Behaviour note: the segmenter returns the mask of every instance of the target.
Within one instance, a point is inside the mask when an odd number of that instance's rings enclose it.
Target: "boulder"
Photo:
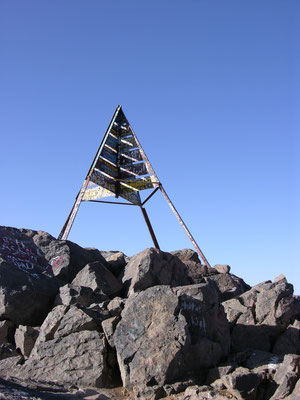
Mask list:
[[[126,262],[127,257],[123,252],[117,251],[101,251],[101,254],[105,259],[107,263],[107,268],[113,273],[115,277],[118,277],[123,270],[127,262],[127,260]]]
[[[241,400],[256,400],[257,391],[261,380],[259,374],[250,371],[246,368],[240,367],[233,372],[225,375],[221,378],[225,386],[228,390],[236,399]]]
[[[216,264],[213,268],[219,273],[224,274],[229,273],[231,268],[229,265],[220,264]]]
[[[58,339],[71,334],[87,330],[97,330],[102,327],[90,315],[83,310],[73,305],[70,306],[58,305],[50,312],[40,328],[40,331],[38,337],[32,350],[31,356],[36,357],[39,351],[40,346],[46,342],[58,338]]]
[[[113,348],[115,348],[115,346],[113,336],[117,325],[120,320],[121,319],[117,316],[116,316],[109,318],[102,321],[102,328],[107,340],[108,344]]]
[[[172,289],[166,286],[156,286],[129,297],[121,314],[122,318],[117,327],[113,338],[117,353],[123,384],[126,388],[133,388],[137,396],[148,392],[154,386],[161,387],[166,384],[190,374],[198,374],[202,368],[208,368],[217,364],[223,356],[227,354],[230,346],[229,329],[224,312],[217,302],[218,296],[213,286],[209,283],[204,283],[202,287],[202,294],[199,285],[197,288],[198,298],[191,295],[193,291],[192,287]]]
[[[209,276],[211,272],[213,272],[211,268],[207,268],[207,265],[202,265],[197,252],[191,249],[184,249],[180,250],[169,252],[176,257],[185,265],[187,270],[187,274],[190,279],[190,283],[200,283],[203,277]]]
[[[179,258],[169,253],[163,252],[157,249],[149,248],[130,258],[130,262],[126,265],[122,279],[122,281],[126,288],[128,296],[154,286],[159,285],[179,286],[192,283],[188,276],[187,268]]]
[[[215,282],[220,292],[220,298],[222,302],[233,298],[237,296],[242,294],[250,289],[250,286],[246,284],[243,280],[234,275],[229,273],[223,272],[211,275],[208,277]]]
[[[117,279],[102,263],[98,261],[98,262],[89,263],[78,273],[72,283],[74,285],[87,287],[100,294],[103,294],[110,297],[116,296],[120,293],[122,289],[122,285]]]
[[[235,352],[242,351],[248,348],[271,352],[273,344],[299,313],[299,305],[293,294],[293,287],[285,279],[281,279],[274,282],[268,281],[255,286],[250,290],[235,298],[222,303],[231,327],[232,350]]]
[[[104,293],[98,293],[89,287],[72,285],[73,284],[67,284],[59,288],[59,292],[56,297],[54,303],[56,305],[69,305],[76,304],[81,306],[86,307],[90,306],[91,304],[100,303],[109,299]]]
[[[37,273],[38,269],[34,269],[26,271],[13,264],[7,262],[0,258],[0,319],[9,319],[17,325],[39,325],[43,320],[51,308],[54,299],[61,284],[58,280],[43,273]]]
[[[0,321],[0,345],[4,343],[10,342],[11,343],[13,342],[15,327],[14,323],[10,321],[6,320],[2,321]]]
[[[10,343],[4,343],[0,345],[0,360],[2,360],[16,356],[20,355],[19,354],[16,349],[14,345]]]
[[[35,327],[25,326],[20,325],[16,330],[14,338],[15,338],[15,343],[17,350],[19,350],[25,358],[29,357],[30,354],[37,338],[39,334],[39,328]]]
[[[106,361],[106,346],[104,334],[94,331],[85,331],[75,332],[63,337],[58,337],[39,344],[35,355],[30,357],[22,366],[16,366],[11,373],[15,376],[20,378],[46,382],[58,382],[64,385],[78,385],[100,387],[105,387],[107,384],[108,369]]]
[[[277,339],[273,348],[273,353],[282,355],[289,354],[296,354],[300,355],[300,322],[299,320],[295,320],[293,324],[290,324],[287,328]]]
[[[5,261],[26,272],[46,274],[50,276],[55,276],[64,281],[71,282],[79,271],[87,264],[92,262],[101,261],[105,266],[106,262],[99,250],[88,248],[85,249],[70,241],[65,241],[57,240],[46,232],[6,227],[0,226],[0,255]]]
[[[278,386],[278,388],[270,399],[271,400],[277,400],[284,399],[293,392],[295,386],[300,376],[300,356],[291,354],[289,354],[284,357],[282,364],[280,364],[274,376],[274,380]]]

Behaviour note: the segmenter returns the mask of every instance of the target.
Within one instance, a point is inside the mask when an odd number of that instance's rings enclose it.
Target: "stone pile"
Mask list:
[[[157,399],[169,396],[183,400],[204,399],[300,399],[300,301],[293,293],[293,288],[283,276],[251,287],[231,273],[229,265],[218,265],[209,269],[200,263],[197,253],[188,249],[167,253],[151,248],[129,258],[121,252],[107,252],[81,247],[69,241],[58,241],[47,233],[0,226],[0,398],[11,399],[94,399],[123,398]]]

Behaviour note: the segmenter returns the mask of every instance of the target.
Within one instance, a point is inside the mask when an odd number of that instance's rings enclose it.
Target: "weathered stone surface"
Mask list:
[[[118,316],[114,316],[103,321],[102,323],[102,327],[107,340],[110,346],[113,348],[115,347],[113,337],[116,327],[120,319]]]
[[[72,282],[73,285],[89,287],[90,288],[98,293],[103,293],[108,296],[112,297],[117,295],[121,292],[122,288],[121,284],[113,274],[100,262],[94,262],[89,264],[88,264],[80,271]]]
[[[216,273],[215,269],[209,268],[208,269],[206,265],[202,265],[197,252],[191,249],[185,249],[181,250],[177,250],[170,253],[178,258],[186,267],[187,271],[187,276],[189,277],[191,285],[192,283],[196,284],[201,282],[202,278],[210,275]]]
[[[231,364],[223,365],[216,367],[209,370],[207,375],[206,384],[210,385],[213,382],[232,372],[234,369],[238,367],[239,366],[235,363]]]
[[[41,249],[36,242],[39,237],[41,243],[43,237],[53,238],[46,233],[6,227],[0,227],[0,319],[7,319],[12,321],[17,325],[21,324],[28,325],[37,325],[41,322],[49,310],[56,294],[61,283],[53,277],[52,268]]]
[[[27,326],[19,325],[19,326],[16,330],[14,338],[15,338],[15,344],[17,349],[21,352],[24,357],[29,357],[29,356],[37,338],[39,334],[39,329],[40,328]]]
[[[10,342],[11,344],[13,341],[14,333],[15,329],[15,325],[14,323],[10,321],[4,320],[5,321],[0,321],[0,345],[4,343]]]
[[[300,398],[300,379],[298,379],[297,383],[296,383],[294,388],[293,391],[290,396],[286,397],[286,400],[299,400]]]
[[[0,360],[1,360],[19,355],[14,345],[10,343],[4,343],[0,345]]]
[[[165,286],[157,286],[146,290],[129,298],[122,313],[122,319],[117,326],[114,336],[114,342],[116,349],[123,383],[125,387],[133,387],[136,393],[141,393],[156,385],[160,387],[167,383],[180,378],[185,374],[199,372],[201,368],[206,368],[217,364],[221,357],[228,353],[229,345],[229,328],[223,312],[215,301],[218,295],[214,293],[214,289],[210,288],[210,296],[206,296],[209,284],[203,284],[203,295],[204,301],[193,297],[187,293],[192,289],[179,288],[171,289]]]
[[[272,345],[281,333],[288,327],[290,323],[299,313],[299,304],[293,296],[293,289],[292,285],[288,284],[285,279],[281,279],[276,282],[267,281],[255,286],[250,290],[246,292],[234,299],[224,302],[223,305],[232,329],[231,340],[232,338],[232,350],[235,352],[242,351],[248,348],[266,351],[272,350]]]
[[[177,286],[191,283],[187,273],[187,268],[178,257],[172,255],[153,248],[149,248],[130,258],[130,262],[126,265],[122,281],[127,289],[128,296],[156,285],[166,285]]]
[[[284,399],[293,392],[296,383],[299,378],[300,374],[300,356],[291,354],[285,356],[283,362],[279,366],[276,372],[273,380],[277,383],[278,387],[276,391],[270,400],[277,400]]]
[[[295,320],[293,324],[289,325],[285,331],[279,336],[273,348],[273,353],[282,355],[287,354],[296,354],[300,355],[300,322],[299,320]]]
[[[221,378],[228,391],[239,400],[247,399],[248,400],[256,400],[256,396],[258,387],[261,380],[259,374],[254,373],[245,368],[239,367],[233,373],[225,375]]]
[[[98,249],[84,248],[70,241],[46,240],[43,244],[42,250],[44,253],[46,258],[52,267],[53,272],[55,276],[64,281],[70,283],[84,266],[90,263],[98,261],[105,265],[106,265],[105,260]]]
[[[195,386],[191,386],[186,389],[183,396],[179,397],[179,400],[206,400],[210,399],[221,400],[227,400],[233,397],[230,396],[230,397],[220,393],[218,390],[213,390],[208,386],[201,386],[193,385]]]
[[[83,331],[72,333],[67,336],[54,339],[38,344],[36,355],[29,358],[24,365],[14,370],[14,376],[33,379],[33,380],[49,382],[57,381],[61,384],[74,384],[87,386],[104,387],[107,383],[107,376],[108,370],[106,362],[106,347],[104,334],[94,331]]]
[[[101,254],[105,259],[107,263],[107,267],[117,278],[119,275],[123,270],[127,262],[126,261],[127,257],[123,252],[117,251],[101,251]]]
[[[73,284],[66,284],[60,288],[55,300],[54,305],[66,305],[77,304],[86,307],[90,306],[91,304],[100,303],[108,299],[108,297],[103,293],[97,293],[92,289],[88,287],[72,285]]]
[[[242,279],[232,274],[226,273],[217,273],[208,277],[213,280],[217,285],[221,295],[221,300],[222,302],[233,298],[244,293],[245,292],[250,289],[250,286],[245,283]]]
[[[60,283],[55,278],[29,271],[24,271],[0,259],[0,319],[9,319],[17,325],[39,325],[43,320],[50,309],[55,296],[57,294]]]
[[[213,268],[219,273],[224,273],[222,274],[229,273],[231,268],[229,265],[221,264],[215,264]]]
[[[58,326],[54,334],[54,338],[58,338],[66,336],[72,333],[88,330],[98,330],[100,327],[93,318],[89,315],[82,309],[80,309],[75,306],[71,305],[69,309],[65,313],[60,321]]]
[[[108,302],[107,309],[109,311],[112,316],[120,316],[125,304],[125,299],[124,299],[117,297]]]

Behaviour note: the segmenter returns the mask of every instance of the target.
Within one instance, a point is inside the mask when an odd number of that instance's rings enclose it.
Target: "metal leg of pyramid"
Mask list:
[[[171,201],[164,189],[162,185],[160,185],[160,189],[162,193],[170,207],[173,212],[189,238],[199,254],[204,263],[207,267],[211,267],[208,261],[201,250],[190,232],[182,219]]]
[[[155,248],[160,250],[159,244],[158,243],[153,229],[148,216],[145,208],[141,207],[140,207],[146,223],[151,236],[152,240],[154,244]]]
[[[82,200],[87,186],[88,186],[89,180],[90,179],[86,179],[83,184],[76,198],[75,202],[69,215],[58,237],[59,240],[66,240],[68,236],[79,208],[80,204]]]

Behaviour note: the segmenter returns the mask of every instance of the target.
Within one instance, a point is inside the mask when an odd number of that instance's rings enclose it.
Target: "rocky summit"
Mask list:
[[[300,299],[293,295],[293,287],[283,275],[251,287],[232,273],[229,265],[217,265],[211,269],[202,265],[196,252],[187,248],[169,253],[150,248],[130,257],[119,251],[102,251],[91,248],[83,248],[70,241],[59,241],[46,232],[4,227],[0,227],[0,399],[58,400],[69,399],[103,400],[108,399],[157,399],[164,398],[186,400],[224,399],[273,400],[286,399],[293,400],[300,399]]]

